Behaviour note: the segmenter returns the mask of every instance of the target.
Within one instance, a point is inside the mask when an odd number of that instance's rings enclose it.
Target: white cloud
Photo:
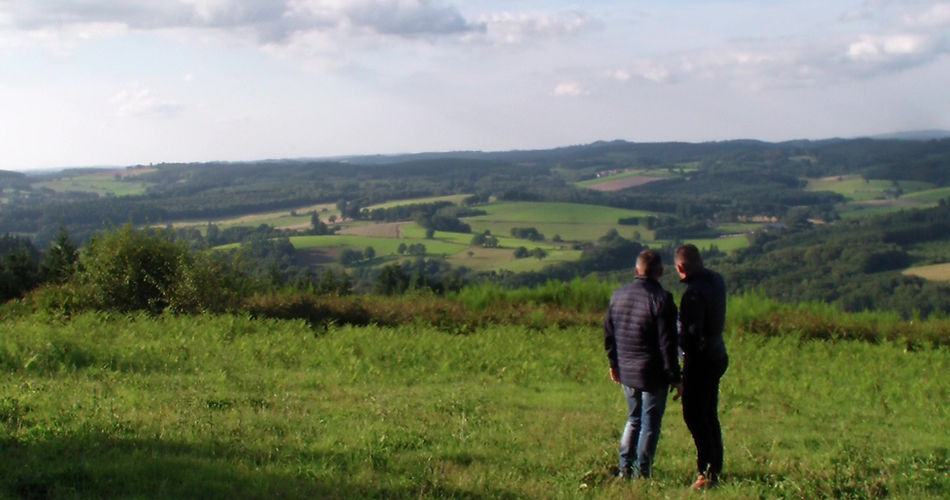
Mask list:
[[[568,11],[555,14],[537,13],[519,13],[505,12],[483,15],[479,19],[479,23],[485,26],[486,36],[495,43],[506,44],[518,44],[532,39],[543,38],[557,38],[573,36],[586,31],[600,27],[601,23],[585,13],[576,11]]]
[[[370,32],[400,37],[435,36],[458,34],[480,29],[477,25],[468,22],[457,9],[437,0],[157,0],[88,0],[81,2],[69,0],[45,0],[41,2],[24,2],[16,0],[0,0],[0,15],[7,19],[8,25],[20,30],[55,29],[78,24],[93,23],[119,24],[135,30],[188,29],[251,30],[261,42],[269,43],[285,39],[295,33],[349,27]]]
[[[897,35],[875,36],[863,36],[859,40],[848,45],[847,54],[850,59],[858,61],[871,61],[923,54],[932,50],[931,44],[925,37],[917,35],[901,34]]]
[[[119,91],[113,96],[112,103],[115,107],[115,115],[121,118],[155,116],[171,116],[181,112],[182,106],[173,102],[160,99],[153,94],[150,89],[143,87],[135,87]]]
[[[575,97],[587,95],[591,94],[587,89],[577,82],[563,82],[556,85],[553,91],[553,95],[560,97]]]
[[[631,75],[629,71],[622,69],[618,69],[610,71],[606,72],[606,77],[620,82],[625,82],[631,79]]]
[[[914,15],[907,15],[904,19],[905,23],[910,26],[935,27],[939,27],[950,26],[950,3],[939,3],[933,5],[925,12]]]

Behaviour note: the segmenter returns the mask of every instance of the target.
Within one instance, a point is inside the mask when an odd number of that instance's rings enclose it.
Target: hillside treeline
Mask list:
[[[80,241],[105,227],[126,223],[155,224],[185,219],[224,217],[276,210],[287,210],[320,203],[343,203],[347,208],[343,215],[356,218],[364,207],[387,201],[454,194],[475,194],[474,199],[574,202],[667,213],[674,216],[669,225],[687,227],[709,218],[724,220],[741,216],[768,215],[783,218],[792,208],[808,207],[810,216],[833,220],[840,194],[807,191],[801,178],[853,174],[896,180],[925,180],[937,186],[948,185],[950,178],[943,167],[950,161],[950,140],[930,141],[833,140],[774,143],[743,141],[695,144],[679,143],[638,144],[619,141],[550,150],[500,153],[455,153],[382,157],[357,157],[344,162],[310,161],[270,161],[242,163],[161,164],[146,172],[121,180],[145,184],[145,195],[97,197],[89,193],[59,193],[31,186],[33,182],[56,178],[62,174],[28,177],[12,173],[0,177],[0,188],[7,201],[0,213],[0,233],[30,233],[41,246],[54,239],[58,227],[65,224]],[[630,168],[667,171],[672,178],[616,192],[603,192],[576,187],[573,183],[606,170]],[[388,219],[395,214],[368,214]]]

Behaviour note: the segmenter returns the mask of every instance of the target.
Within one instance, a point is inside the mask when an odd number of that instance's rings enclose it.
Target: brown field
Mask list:
[[[588,186],[589,189],[607,192],[619,191],[625,189],[642,185],[664,179],[660,177],[642,176],[634,176]]]
[[[933,281],[950,281],[950,263],[944,263],[942,264],[938,264],[914,267],[904,271],[903,274],[916,276]]]
[[[403,238],[402,226],[412,222],[394,222],[392,223],[385,223],[368,225],[354,226],[345,228],[339,231],[338,234],[347,235],[387,238]]]

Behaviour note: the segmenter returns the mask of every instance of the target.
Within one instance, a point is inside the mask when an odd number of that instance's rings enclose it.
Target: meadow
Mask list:
[[[488,230],[497,235],[509,235],[511,229],[517,227],[534,227],[549,240],[556,235],[567,241],[594,241],[613,229],[617,230],[624,236],[629,238],[634,231],[639,231],[644,239],[652,239],[652,231],[648,231],[643,225],[633,226],[618,225],[618,219],[636,217],[644,218],[653,214],[646,211],[621,209],[599,206],[567,203],[517,202],[499,202],[479,207],[488,213],[485,215],[465,218],[464,221],[469,224],[476,233]]]
[[[87,312],[63,321],[38,313],[5,318],[0,325],[0,491],[4,497],[59,498],[108,497],[163,498],[691,498],[693,448],[676,403],[669,403],[652,481],[620,485],[612,479],[625,406],[619,389],[608,380],[600,330],[595,325],[564,327],[523,324],[486,324],[461,334],[424,323],[377,326],[332,325],[316,329],[301,320],[254,319],[246,315],[156,316]],[[950,492],[950,414],[946,376],[950,361],[946,344],[928,345],[882,340],[813,339],[791,324],[782,335],[773,335],[775,303],[734,300],[727,337],[732,362],[721,387],[721,412],[726,444],[726,470],[722,487],[702,496],[712,498],[946,498]],[[864,323],[891,319],[838,314],[835,320]],[[528,293],[539,298],[570,289],[564,285]],[[799,311],[823,317],[828,311],[818,307]]]
[[[895,187],[899,187],[903,193],[911,193],[930,190],[936,186],[930,183],[917,181],[895,181],[876,179],[866,179],[859,175],[844,175],[807,179],[807,191],[831,191],[842,195],[850,201],[868,201],[893,197]]]
[[[70,191],[92,193],[102,196],[110,195],[115,196],[141,195],[145,193],[145,184],[134,180],[117,179],[115,175],[122,175],[123,171],[103,172],[65,176],[56,180],[36,183],[36,188],[45,188],[60,192],[66,192]]]

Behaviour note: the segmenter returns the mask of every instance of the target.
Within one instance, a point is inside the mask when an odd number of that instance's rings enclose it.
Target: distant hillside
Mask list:
[[[950,131],[946,130],[933,129],[931,130],[927,130],[907,131],[871,136],[872,139],[889,140],[901,140],[922,141],[940,139],[950,138]]]

